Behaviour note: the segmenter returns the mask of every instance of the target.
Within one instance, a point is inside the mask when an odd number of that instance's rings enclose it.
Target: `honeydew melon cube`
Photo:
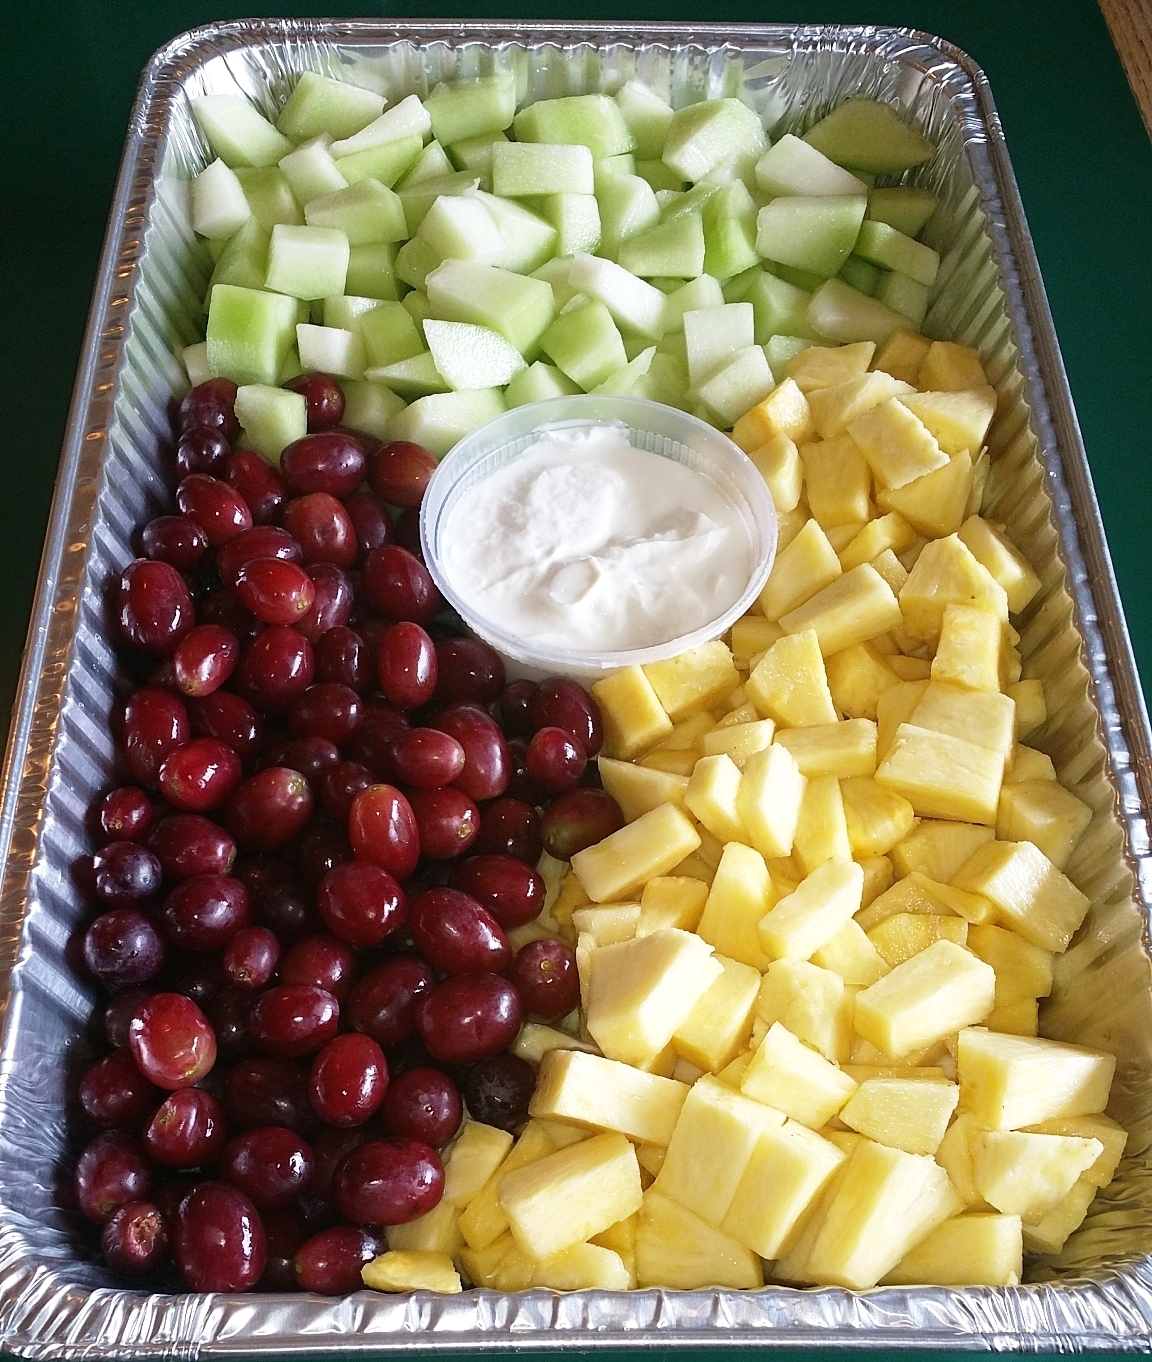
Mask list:
[[[572,307],[555,319],[540,338],[540,347],[566,375],[588,392],[628,363],[620,333],[607,307],[597,299],[589,299]]]
[[[284,174],[297,201],[302,204],[345,187],[348,182],[330,154],[331,138],[326,134],[321,134],[303,143],[279,161],[279,167]]]
[[[927,287],[903,274],[894,271],[883,275],[875,291],[876,300],[902,315],[914,326],[919,326],[923,321],[927,311],[929,294]]]
[[[421,149],[411,167],[395,185],[399,189],[409,187],[426,180],[452,174],[457,168],[468,168],[464,166],[457,167],[449,157],[447,150],[434,139]]]
[[[881,269],[853,253],[846,260],[837,277],[859,291],[869,296],[875,295],[882,278]]]
[[[464,436],[506,410],[504,400],[497,389],[483,389],[467,392],[434,394],[417,399],[397,415],[391,423],[390,437],[420,444],[440,459]]]
[[[557,310],[562,310],[580,291],[572,286],[569,281],[569,273],[572,261],[572,256],[557,255],[533,272],[531,277],[545,282],[550,286]]]
[[[300,324],[296,329],[298,351],[303,370],[324,373],[339,377],[363,379],[366,362],[363,340],[357,333],[339,328],[320,325]]]
[[[791,362],[804,350],[810,347],[813,342],[808,339],[786,334],[778,334],[768,338],[764,345],[765,354],[777,383],[782,382],[788,375],[788,368]]]
[[[543,197],[539,205],[541,213],[556,231],[555,251],[558,257],[568,257],[581,253],[594,253],[600,244],[601,230],[599,203],[593,194],[561,192]]]
[[[663,319],[664,332],[682,332],[684,327],[684,316],[687,312],[723,306],[725,300],[719,280],[708,274],[702,274],[678,287],[665,297]]]
[[[583,144],[560,145],[543,143],[505,142],[492,145],[492,187],[495,194],[508,197],[518,197],[568,192],[586,194],[594,193],[593,157],[591,150]]]
[[[673,116],[673,109],[666,101],[637,79],[629,79],[614,96],[633,138],[637,157],[647,159],[660,157]]]
[[[346,138],[359,131],[382,114],[385,101],[380,95],[356,85],[312,72],[305,72],[299,79],[285,103],[276,124],[278,131],[297,142],[325,133],[334,138]]]
[[[297,318],[297,301],[289,296],[228,284],[218,284],[212,287],[206,335],[208,364],[215,375],[228,377],[239,384],[275,385],[285,358],[294,341]]]
[[[765,150],[766,138],[758,115],[738,99],[725,98],[704,101],[677,110],[670,122],[662,154],[664,163],[688,181],[695,183],[728,159],[742,153],[760,155]]]
[[[494,75],[442,83],[436,86],[424,101],[424,107],[430,119],[433,136],[444,146],[487,133],[503,130],[512,123],[516,105],[516,78],[510,71]]]
[[[431,120],[420,100],[414,95],[409,95],[361,129],[347,137],[335,141],[330,149],[335,159],[369,150],[382,144],[413,136],[423,139],[431,130]]]
[[[583,391],[558,369],[541,361],[536,362],[517,372],[509,382],[504,395],[509,408],[572,394]]]
[[[254,449],[271,463],[278,464],[281,452],[289,444],[307,433],[306,404],[302,395],[279,387],[262,384],[243,384],[238,387],[236,397],[236,415],[244,431],[245,444]]]
[[[624,396],[633,395],[637,385],[649,371],[656,354],[655,346],[650,346],[640,352],[621,369],[617,370],[593,389],[594,392]]]
[[[615,258],[623,241],[656,224],[661,216],[654,192],[646,181],[637,176],[624,174],[608,174],[597,180],[596,195],[600,210],[602,254]]]
[[[795,268],[784,263],[769,261],[765,267],[782,279],[796,287],[811,293],[820,287],[825,281],[824,276],[809,270]]]
[[[754,344],[754,313],[750,303],[731,303],[709,308],[697,309],[684,313],[684,328],[689,379],[693,386],[697,385],[730,357]]]
[[[862,222],[854,250],[856,255],[882,268],[898,271],[927,287],[934,284],[940,261],[938,253],[886,223],[870,220]]]
[[[728,357],[700,383],[693,386],[692,394],[719,418],[725,428],[731,427],[737,419],[769,394],[775,386],[775,381],[762,348],[753,344]]]
[[[396,253],[395,264],[395,276],[402,282],[408,284],[414,291],[425,289],[428,276],[443,263],[443,255],[422,238],[414,237],[403,244]]]
[[[391,420],[405,407],[405,401],[384,384],[369,381],[347,380],[341,384],[345,397],[345,421],[351,429],[363,431],[382,440],[387,439]]]
[[[704,271],[720,279],[727,279],[756,266],[760,260],[755,248],[756,230],[756,205],[745,185],[738,181],[725,187],[707,201],[702,214],[705,240]]]
[[[229,238],[251,218],[252,211],[239,179],[231,168],[221,159],[217,158],[191,181],[190,196],[193,229],[200,235],[215,240]]]
[[[216,156],[232,168],[273,166],[293,149],[290,141],[284,136],[244,97],[226,94],[196,96],[191,101],[193,116]]]
[[[665,297],[661,292],[632,273],[623,265],[581,252],[574,256],[568,272],[568,281],[574,289],[602,302],[618,325],[652,338],[662,335],[665,310]]]
[[[815,147],[789,133],[780,138],[758,161],[755,168],[756,183],[761,189],[774,196],[786,195],[795,196],[855,195],[868,193],[868,186],[831,160]]]
[[[822,336],[845,343],[868,341],[881,344],[895,331],[907,327],[908,318],[838,279],[830,278],[813,293],[808,309],[808,321]]]
[[[374,367],[386,366],[419,355],[425,349],[420,331],[408,310],[400,302],[385,302],[360,317],[359,329],[364,342],[368,363]]]
[[[756,249],[761,256],[787,266],[813,273],[827,279],[839,271],[851,253],[859,232],[867,202],[865,195],[778,197],[761,209],[757,217]]]
[[[462,196],[447,196],[436,198],[415,235],[443,259],[451,258],[490,263],[503,251],[505,244],[503,236],[486,204],[474,195]]]
[[[635,149],[636,141],[618,104],[606,95],[588,94],[537,101],[517,113],[513,124],[517,141],[536,143],[581,144],[589,148],[597,160],[631,152]]]
[[[395,268],[397,249],[394,243],[369,243],[362,245],[350,245],[348,268],[345,287],[350,292],[380,300],[397,301],[398,295]]]
[[[838,164],[876,175],[897,174],[927,160],[935,151],[934,145],[918,133],[889,105],[866,98],[854,98],[844,102],[805,133],[804,141],[821,151]]]
[[[469,172],[479,177],[482,187],[491,191],[492,179],[493,147],[498,143],[507,145],[508,139],[502,130],[488,132],[453,144],[446,150],[451,163],[440,173],[445,173],[454,169]]]
[[[344,189],[305,204],[304,216],[309,226],[338,229],[344,232],[350,245],[399,242],[408,236],[403,207],[397,194],[375,179],[366,178]]]
[[[453,391],[458,391],[505,386],[515,374],[526,367],[523,357],[508,341],[491,329],[468,323],[430,319],[424,322],[424,332],[435,366]]]
[[[343,231],[327,227],[278,224],[272,230],[268,253],[268,263],[265,284],[268,289],[305,300],[320,299],[342,294],[345,290],[349,253],[349,242]]]
[[[529,273],[544,263],[557,252],[557,232],[551,223],[522,204],[477,190],[476,197],[487,207],[503,238],[504,246],[491,263],[515,273]]]
[[[371,381],[384,383],[405,399],[411,400],[449,391],[447,383],[437,368],[430,352],[423,349],[418,355],[386,365],[366,368],[365,376]]]
[[[344,328],[362,335],[361,326],[362,318],[369,312],[376,310],[381,305],[378,299],[347,294],[329,296],[323,299],[320,311],[320,320],[324,326]]]
[[[445,320],[466,321],[491,328],[513,344],[527,360],[532,359],[541,337],[553,320],[555,308],[551,286],[542,280],[529,278],[481,263],[449,259],[427,276],[427,291],[434,315]]]
[[[874,188],[869,191],[869,204],[865,219],[886,223],[910,237],[918,237],[939,204],[938,198],[928,190],[913,185],[901,185],[892,187]]]
[[[478,188],[479,179],[475,172],[465,170],[423,180],[403,187],[399,191],[407,228],[407,235],[414,236],[432,205],[442,196],[471,195]]]
[[[398,182],[414,165],[422,150],[420,136],[413,134],[336,158],[333,164],[350,185],[367,178],[373,179],[390,188]]]
[[[670,220],[658,222],[643,231],[629,237],[620,244],[618,258],[620,264],[633,273],[645,277],[663,277],[694,278],[704,269],[705,239],[701,218],[694,213]]]
[[[269,231],[278,223],[297,225],[302,224],[304,217],[285,176],[278,166],[264,167],[239,167],[236,173],[254,216]]]

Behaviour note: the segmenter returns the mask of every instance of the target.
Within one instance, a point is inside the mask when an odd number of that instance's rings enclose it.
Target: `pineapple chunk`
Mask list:
[[[894,878],[892,862],[886,855],[855,856],[865,875],[864,889],[862,895],[862,907],[871,904],[877,896],[885,892],[892,885]]]
[[[701,845],[701,838],[684,812],[671,804],[664,804],[648,812],[598,843],[575,854],[571,860],[572,869],[590,898],[597,903],[623,898],[653,877],[666,874]]]
[[[992,841],[977,850],[953,879],[957,888],[983,895],[994,904],[1002,924],[1009,927],[1029,942],[1046,950],[1063,952],[1091,906],[1088,898],[1068,880],[1036,846],[1029,842]]]
[[[761,946],[758,930],[759,921],[776,900],[776,892],[763,857],[759,852],[734,841],[725,847],[696,930],[701,938],[712,945],[720,955],[742,962],[760,971],[767,967],[769,961]]]
[[[758,657],[782,637],[783,633],[778,624],[758,614],[750,614],[743,616],[734,623],[730,632],[730,645],[735,663],[742,669],[749,669],[754,657]]]
[[[658,747],[639,759],[642,766],[662,773],[685,778],[690,777],[696,761],[701,754],[696,748],[668,748]]]
[[[889,748],[877,767],[875,777],[877,784],[906,798],[919,816],[994,824],[1000,791],[1004,761],[1003,754],[962,738],[921,728],[910,723],[901,723]]]
[[[875,354],[875,342],[865,341],[841,346],[809,346],[790,359],[785,366],[787,376],[792,378],[805,394],[864,375]]]
[[[881,370],[875,370],[814,391],[808,398],[813,423],[822,439],[827,442],[839,436],[864,414],[889,401],[912,392],[911,386]]]
[[[530,1063],[538,1065],[546,1054],[556,1049],[590,1051],[594,1048],[564,1031],[539,1023],[527,1022],[522,1027],[511,1048],[516,1055]]]
[[[636,665],[613,673],[592,684],[591,691],[600,709],[605,729],[604,756],[625,760],[630,759],[651,748],[671,733],[673,724],[663,707],[643,670]]]
[[[811,778],[830,776],[839,779],[872,775],[876,768],[877,725],[868,719],[849,719],[830,724],[782,730],[776,735],[776,743],[791,752],[802,775]]]
[[[990,1029],[1000,1032],[1033,1037],[1038,1034],[1039,1024],[1038,999],[1019,999],[1010,1003],[998,1003],[985,1019],[985,1025]]]
[[[973,1136],[973,1177],[978,1191],[988,1203],[1003,1213],[1019,1215],[1026,1223],[1037,1223],[1068,1194],[1083,1172],[1096,1162],[1103,1150],[1101,1141],[1070,1136],[989,1130]]]
[[[642,1193],[639,1166],[633,1146],[622,1134],[608,1133],[577,1143],[499,1177],[499,1197],[517,1246],[531,1257],[540,1260],[588,1239],[641,1208]]]
[[[1005,777],[1005,783],[1021,783],[1031,780],[1056,781],[1056,774],[1052,760],[1047,754],[1018,743],[1014,748],[1010,760],[1010,765]],[[1028,840],[1019,837],[1017,840]]]
[[[894,593],[898,596],[908,578],[909,572],[893,550],[887,549],[871,560],[872,565],[887,583]],[[905,553],[909,553],[922,542],[918,538],[916,543]]]
[[[847,571],[866,562],[871,562],[885,552],[899,553],[911,547],[917,538],[916,533],[903,517],[896,513],[890,513],[871,520],[863,526],[839,555],[842,568]]]
[[[1008,842],[1031,842],[1039,848],[1058,870],[1062,871],[1093,816],[1091,808],[1052,779],[1017,780],[1002,787],[996,823],[996,839]]]
[[[866,642],[844,649],[828,658],[825,666],[828,685],[835,709],[850,718],[876,719],[879,696],[890,686],[897,682],[898,678],[872,643]]]
[[[575,910],[572,915],[572,925],[580,935],[589,935],[594,946],[598,947],[632,939],[636,934],[636,930],[641,911],[639,903],[617,903],[602,907],[587,907]]]
[[[891,849],[891,857],[896,874],[903,877],[918,871],[931,880],[949,884],[971,855],[981,846],[993,840],[994,834],[990,827],[960,822],[923,819]]]
[[[884,855],[909,834],[915,821],[913,806],[900,795],[879,786],[871,775],[844,778],[840,783],[847,834],[853,856]]]
[[[973,514],[964,523],[958,532],[960,538],[975,557],[1005,591],[1009,610],[1015,615],[1027,607],[1040,588],[1040,580],[1027,561],[1011,542],[1002,528]]]
[[[1038,678],[1014,681],[1006,686],[1006,693],[1013,703],[1016,711],[1015,731],[1018,738],[1028,737],[1047,720],[1048,715],[1046,699],[1042,682]]]
[[[897,396],[893,396],[850,420],[847,426],[848,432],[865,457],[880,489],[900,488],[948,464],[948,457],[924,423]]]
[[[385,1227],[385,1235],[389,1249],[401,1251],[436,1253],[451,1257],[457,1253],[464,1243],[458,1224],[459,1210],[450,1203],[441,1200],[432,1210],[407,1223]]]
[[[798,1122],[789,1120],[761,1131],[720,1229],[761,1256],[772,1260],[788,1250],[798,1233],[809,1210],[838,1166],[843,1163],[846,1155],[831,1142]]]
[[[987,385],[987,378],[974,348],[951,342],[933,341],[922,363],[916,386],[922,391],[960,391]]]
[[[576,1123],[598,1131],[618,1132],[635,1141],[667,1145],[689,1089],[683,1083],[643,1072],[623,1063],[586,1053],[556,1050],[543,1057],[528,1113],[534,1118]]]
[[[912,1248],[882,1280],[883,1285],[1000,1286],[1017,1286],[1021,1278],[1023,1249],[1021,1223],[1019,1216],[975,1213],[956,1216],[947,1220]]]
[[[762,947],[769,958],[808,960],[814,951],[831,939],[859,910],[863,885],[863,872],[854,861],[838,857],[825,862],[805,878],[793,893],[783,898],[761,918],[758,930]]]
[[[647,664],[643,669],[662,707],[674,723],[704,710],[739,684],[740,678],[727,645],[717,639],[663,661]]]
[[[789,750],[777,743],[752,755],[742,774],[736,797],[736,808],[752,846],[767,859],[790,855],[798,823],[806,780]]]
[[[636,1278],[640,1288],[658,1286],[686,1290],[708,1287],[729,1287],[739,1289],[755,1289],[764,1285],[760,1259],[750,1250],[653,1186],[644,1195],[635,1242]]]
[[[936,641],[942,629],[944,611],[948,605],[957,604],[989,610],[1006,621],[1008,609],[1007,597],[1004,589],[973,555],[957,533],[927,543],[918,556],[900,593],[899,600],[904,627],[913,638]]]
[[[770,647],[750,674],[746,687],[749,698],[760,714],[780,724],[795,727],[833,723],[839,719],[829,689],[828,679],[817,635],[811,630],[784,637]]]
[[[927,687],[927,680],[900,678],[881,693],[877,700],[877,761],[882,761],[889,752],[899,727],[906,722]],[[890,666],[900,661],[900,655],[887,655],[885,663]]]
[[[1086,1116],[1053,1118],[1027,1129],[1036,1133],[1093,1138],[1101,1142],[1102,1152],[1094,1164],[1084,1171],[1081,1177],[1097,1187],[1107,1186],[1112,1180],[1124,1151],[1129,1136],[1123,1127],[1104,1114]]]
[[[811,514],[828,535],[834,528],[852,526],[852,539],[859,532],[854,528],[870,517],[871,474],[868,466],[854,442],[846,434],[800,446],[799,452],[803,468],[804,484]]]
[[[752,1027],[753,1013],[761,983],[760,971],[748,964],[718,955],[717,959],[723,968],[723,973],[700,998],[691,1012],[672,1037],[672,1044],[679,1055],[705,1072],[718,1073],[746,1046]]]
[[[814,1050],[806,1046],[779,1022],[774,1022],[755,1051],[740,1081],[741,1092],[813,1129],[822,1127],[837,1114],[856,1089],[856,1081]]]
[[[919,375],[920,368],[932,342],[918,333],[906,328],[897,328],[879,347],[872,362],[873,369],[881,369],[915,387]]]
[[[807,780],[793,844],[793,857],[806,875],[834,856],[849,860],[852,854],[840,784],[836,777],[829,775]]]
[[[703,737],[704,757],[726,755],[739,771],[743,771],[749,758],[756,752],[770,746],[775,733],[775,723],[770,719],[755,718],[755,711],[749,706],[752,711],[751,720],[716,727]]]
[[[975,472],[973,460],[966,451],[954,455],[942,466],[897,488],[879,491],[876,504],[884,511],[902,515],[912,528],[929,538],[938,538],[957,532],[971,504]]]
[[[711,756],[705,756],[696,761],[685,794],[685,804],[689,810],[709,832],[723,843],[734,841],[747,842],[749,837],[737,809],[737,797],[742,777],[741,770],[726,753]]]
[[[508,1230],[508,1219],[499,1198],[499,1182],[504,1175],[554,1153],[557,1147],[551,1136],[539,1123],[530,1121],[505,1159],[497,1167],[477,1194],[472,1197],[459,1217],[459,1229],[470,1249],[483,1249],[492,1244]]]
[[[948,887],[939,885],[918,872],[912,874],[896,882],[857,914],[856,920],[865,932],[869,932],[886,920],[899,914],[934,914],[948,916],[952,911],[939,892]]]
[[[839,1063],[847,1058],[851,1039],[855,991],[845,987],[845,980],[832,970],[808,962],[793,960],[777,960],[770,965],[760,981],[755,1006],[756,1018],[764,1032],[777,1021],[807,1046],[817,1050],[830,1062]]]
[[[879,1143],[915,1154],[935,1155],[959,1099],[959,1087],[953,1083],[900,1077],[877,1077],[864,1080],[839,1115],[844,1124]]]
[[[532,1269],[531,1286],[548,1288],[561,1291],[595,1289],[610,1290],[627,1290],[635,1285],[634,1277],[619,1254],[608,1248],[591,1243],[579,1243],[534,1264]]]
[[[832,1177],[806,1228],[787,1257],[777,1262],[777,1275],[783,1279],[864,1290],[871,1288],[899,1262],[911,1248],[961,1208],[961,1202],[943,1170],[931,1158],[892,1149],[864,1139],[854,1145],[845,1162]]]
[[[910,716],[909,722],[917,727],[976,742],[1002,755],[1005,760],[1015,745],[1014,724],[1014,706],[1008,697],[998,692],[977,692],[936,680],[931,680]]]
[[[445,1177],[442,1203],[459,1208],[465,1207],[478,1194],[507,1156],[513,1144],[513,1137],[509,1132],[470,1119],[464,1123],[458,1137],[444,1158],[444,1171]]]
[[[994,968],[996,975],[996,1002],[998,1007],[1026,999],[1044,997],[1050,995],[1053,979],[1053,953],[1029,943],[1014,932],[989,924],[975,924],[969,930],[967,943],[969,950]]]
[[[1058,1118],[1091,1115],[1105,1110],[1116,1063],[1114,1055],[1044,1039],[1001,1034],[974,1027],[959,1033],[956,1058],[963,1107],[990,1129],[1013,1130]]]
[[[690,1209],[713,1226],[719,1226],[727,1213],[761,1132],[784,1123],[782,1113],[731,1089],[727,1084],[706,1075],[691,1088],[683,1106],[654,1187]]]
[[[951,1181],[968,1209],[986,1210],[990,1208],[975,1186],[973,1159],[975,1137],[988,1129],[970,1113],[961,1109],[948,1127],[935,1153],[936,1160],[947,1172]]]
[[[961,946],[966,944],[969,924],[961,917],[931,914],[897,913],[886,918],[867,933],[868,938],[889,967],[894,968],[915,956],[937,940],[947,940]]]
[[[797,446],[793,439],[784,434],[776,434],[761,445],[749,452],[749,457],[764,479],[778,515],[784,515],[796,509],[800,502],[803,491],[803,470]]]
[[[850,570],[819,591],[798,608],[780,616],[780,624],[789,635],[812,629],[817,634],[822,654],[830,655],[855,643],[865,642],[876,635],[899,626],[902,620],[901,604],[883,579],[870,564],[864,564]]]
[[[365,1285],[378,1290],[394,1292],[425,1290],[446,1294],[456,1294],[462,1291],[461,1281],[448,1254],[439,1252],[389,1251],[376,1257],[363,1267],[361,1275]]]
[[[900,399],[926,426],[946,454],[953,455],[965,451],[973,454],[981,448],[996,408],[996,392],[989,385],[974,388],[940,392],[927,392],[905,396]]]
[[[600,756],[597,762],[603,788],[619,804],[626,823],[632,823],[642,815],[663,804],[683,806],[688,777],[640,766],[633,763]]]
[[[938,940],[856,996],[856,1032],[886,1054],[901,1057],[985,1018],[994,1005],[995,977],[993,969],[964,948],[946,940]]]
[[[661,876],[648,881],[642,893],[640,918],[637,924],[636,936],[645,936],[663,928],[675,928],[690,932],[697,930],[709,892],[708,886],[699,880],[683,876]]]
[[[1059,1252],[1072,1232],[1083,1222],[1096,1194],[1097,1188],[1085,1178],[1078,1181],[1064,1198],[1045,1216],[1035,1224],[1023,1226],[1023,1245],[1029,1252],[1051,1254]]]
[[[497,1274],[501,1264],[507,1255],[512,1252],[519,1253],[513,1243],[511,1233],[506,1230],[498,1239],[482,1248],[465,1247],[459,1251],[458,1258],[461,1266],[468,1279],[475,1285],[495,1289],[497,1284]]]
[[[812,964],[839,975],[845,983],[861,987],[867,987],[885,975],[890,969],[857,921],[853,920],[845,925],[840,931],[813,954]]]
[[[1005,622],[993,612],[960,605],[948,605],[943,612],[941,635],[931,666],[931,679],[980,692],[998,692],[1003,681],[1001,659],[1005,635]]]
[[[722,972],[722,966],[713,958],[711,946],[697,935],[672,929],[665,929],[625,942],[594,950],[586,1014],[586,1028],[606,1057],[639,1067],[648,1067],[664,1049],[702,995]]]
[[[739,418],[733,427],[731,439],[745,452],[751,454],[776,436],[784,436],[798,443],[808,438],[812,425],[809,403],[793,378],[785,378],[771,393]]]
[[[840,577],[842,571],[839,559],[817,519],[810,519],[786,546],[778,551],[767,581],[758,598],[759,607],[768,620],[777,621]]]

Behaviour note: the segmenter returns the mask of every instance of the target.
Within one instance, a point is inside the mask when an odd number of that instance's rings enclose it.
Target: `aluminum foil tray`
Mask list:
[[[0,1350],[30,1357],[365,1354],[519,1348],[852,1345],[1149,1352],[1152,1339],[1152,1001],[1148,932],[1152,879],[1148,815],[1152,802],[1152,745],[1095,500],[1054,333],[992,97],[981,71],[955,47],[917,32],[857,27],[404,24],[267,20],[203,27],[162,49],[146,69],[129,131],[71,411],[9,749],[0,825],[0,983],[4,1008],[0,1079]],[[895,102],[941,149],[916,178],[945,199],[932,242],[944,259],[925,331],[976,346],[1000,395],[985,513],[1005,522],[1044,580],[1021,625],[1025,674],[1043,677],[1051,715],[1039,738],[1065,782],[1096,811],[1068,871],[1094,903],[1041,1017],[1044,1033],[1112,1050],[1119,1058],[1112,1111],[1132,1132],[1122,1170],[1043,1278],[1013,1289],[731,1290],[432,1295],[152,1295],[122,1288],[93,1258],[57,1191],[70,1172],[67,1113],[95,996],[69,971],[64,952],[83,908],[69,868],[86,849],[85,808],[113,779],[109,710],[129,686],[105,638],[101,593],[130,557],[132,529],[157,511],[165,492],[159,457],[169,435],[169,404],[187,385],[173,353],[198,338],[210,259],[189,228],[186,183],[208,160],[189,110],[191,95],[239,91],[271,113],[303,70],[353,74],[395,98],[446,77],[513,68],[529,99],[613,87],[634,73],[679,103],[737,93],[762,113],[767,128],[808,126],[845,96],[862,93]]]

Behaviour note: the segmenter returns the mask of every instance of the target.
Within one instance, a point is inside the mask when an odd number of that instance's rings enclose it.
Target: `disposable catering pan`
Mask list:
[[[204,27],[173,41],[148,64],[129,130],[71,412],[9,747],[0,827],[0,967],[5,998],[0,1066],[0,1349],[25,1356],[356,1354],[519,1347],[781,1345],[1148,1351],[1152,1341],[1152,985],[1148,948],[1152,746],[1101,524],[1046,301],[991,94],[980,69],[950,44],[913,31],[855,27],[410,24],[265,20]],[[896,104],[940,149],[914,177],[945,201],[929,236],[944,260],[924,330],[977,347],[999,396],[984,514],[1005,523],[1044,581],[1021,623],[1025,675],[1044,679],[1050,716],[1039,737],[1063,780],[1096,813],[1067,870],[1094,905],[1073,946],[1059,959],[1055,989],[1042,1014],[1043,1033],[1114,1051],[1119,1062],[1111,1112],[1132,1131],[1122,1169],[1060,1256],[1013,1289],[727,1290],[430,1295],[162,1295],[124,1289],[97,1263],[61,1193],[73,1159],[67,1112],[96,996],[68,967],[64,952],[84,907],[71,868],[89,847],[84,810],[113,779],[109,711],[128,686],[107,639],[102,603],[106,583],[132,556],[131,533],[162,504],[170,403],[187,385],[175,352],[199,338],[210,259],[190,229],[186,183],[208,160],[188,103],[198,93],[241,92],[269,114],[304,70],[350,75],[396,98],[450,76],[483,73],[512,68],[527,99],[613,88],[634,74],[677,103],[736,93],[761,113],[767,129],[807,127],[847,95],[868,94]]]

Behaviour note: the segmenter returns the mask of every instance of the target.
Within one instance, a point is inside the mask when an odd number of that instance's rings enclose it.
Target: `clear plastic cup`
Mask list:
[[[777,531],[776,512],[764,479],[748,457],[728,437],[701,420],[669,406],[644,399],[608,395],[584,394],[527,404],[499,416],[463,438],[442,461],[429,483],[421,508],[420,530],[425,562],[441,593],[473,634],[489,643],[503,657],[510,677],[540,678],[558,674],[589,684],[610,671],[669,658],[722,635],[750,607],[765,583],[775,554]],[[708,479],[736,511],[750,542],[753,568],[743,592],[718,615],[696,629],[651,646],[610,651],[549,646],[513,633],[481,615],[447,574],[444,565],[445,531],[453,510],[464,493],[524,453],[550,427],[594,426],[607,423],[625,427],[630,444],[683,464]]]

